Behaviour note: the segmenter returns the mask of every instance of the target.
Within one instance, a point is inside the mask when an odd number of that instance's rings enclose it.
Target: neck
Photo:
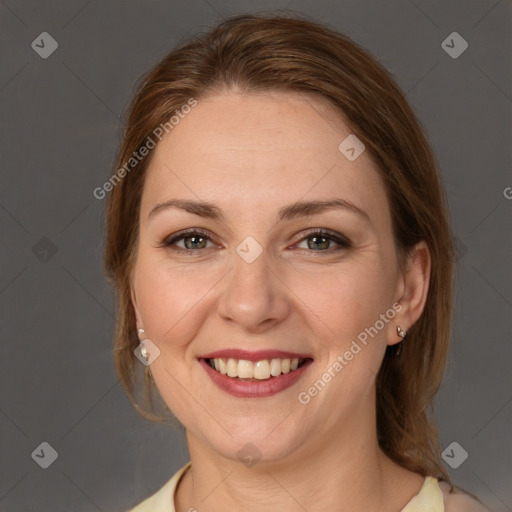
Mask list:
[[[266,511],[273,508],[282,512],[305,510],[334,510],[345,512],[357,510],[374,511],[400,510],[419,490],[424,478],[400,467],[383,454],[378,445],[375,428],[363,429],[359,425],[375,425],[371,418],[360,418],[342,427],[337,425],[294,449],[287,456],[275,461],[265,461],[264,457],[250,468],[236,459],[224,457],[216,451],[210,445],[187,430],[191,467],[184,476],[176,494],[176,512],[183,512],[196,509],[205,512],[242,509],[254,512]]]

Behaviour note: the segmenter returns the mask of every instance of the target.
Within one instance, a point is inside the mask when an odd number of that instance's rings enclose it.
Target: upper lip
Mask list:
[[[249,351],[241,349],[224,349],[217,351],[208,353],[199,357],[201,359],[229,358],[247,360],[254,362],[266,359],[273,359],[277,358],[282,359],[293,359],[297,358],[302,359],[313,359],[309,354],[294,353],[280,350],[269,350]]]

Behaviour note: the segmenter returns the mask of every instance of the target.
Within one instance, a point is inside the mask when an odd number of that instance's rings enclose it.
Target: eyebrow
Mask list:
[[[299,201],[284,207],[279,210],[277,222],[320,214],[330,210],[341,209],[352,212],[366,219],[371,224],[369,216],[365,211],[349,201],[341,199],[333,199],[322,201]],[[178,208],[195,215],[205,218],[222,221],[226,220],[221,210],[210,202],[173,199],[165,202],[156,204],[149,213],[148,218],[152,217],[158,212],[172,208]]]

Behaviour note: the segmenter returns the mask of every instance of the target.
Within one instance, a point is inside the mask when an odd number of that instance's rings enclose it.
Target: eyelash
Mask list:
[[[330,254],[351,247],[351,242],[347,238],[330,231],[321,228],[308,231],[297,243],[300,243],[315,235],[319,237],[325,238],[338,244],[340,247],[334,249],[318,250],[303,249],[301,248],[298,250],[305,250],[312,253],[325,253]],[[180,248],[172,245],[177,242],[187,238],[199,235],[200,236],[211,242],[211,239],[207,232],[200,229],[189,229],[191,230],[182,231],[171,238],[167,238],[162,241],[159,246],[161,248],[168,248],[179,253],[183,253],[192,255],[192,253],[198,253],[207,249],[192,249]]]

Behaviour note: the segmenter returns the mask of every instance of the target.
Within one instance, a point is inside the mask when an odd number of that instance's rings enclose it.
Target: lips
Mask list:
[[[207,374],[217,387],[233,396],[241,398],[262,398],[274,395],[296,383],[312,364],[313,360],[309,355],[275,350],[264,350],[252,352],[239,349],[226,349],[206,354],[197,359]],[[252,375],[253,363],[255,367],[264,366],[254,370],[254,379]],[[269,361],[272,367],[269,374]],[[220,363],[221,367],[216,366]]]
[[[239,360],[246,360],[254,362],[266,359],[273,359],[277,358],[282,359],[312,359],[312,356],[308,354],[296,353],[278,350],[271,350],[249,351],[238,349],[224,349],[200,356],[198,359],[210,359],[223,358],[227,359],[231,358]]]

